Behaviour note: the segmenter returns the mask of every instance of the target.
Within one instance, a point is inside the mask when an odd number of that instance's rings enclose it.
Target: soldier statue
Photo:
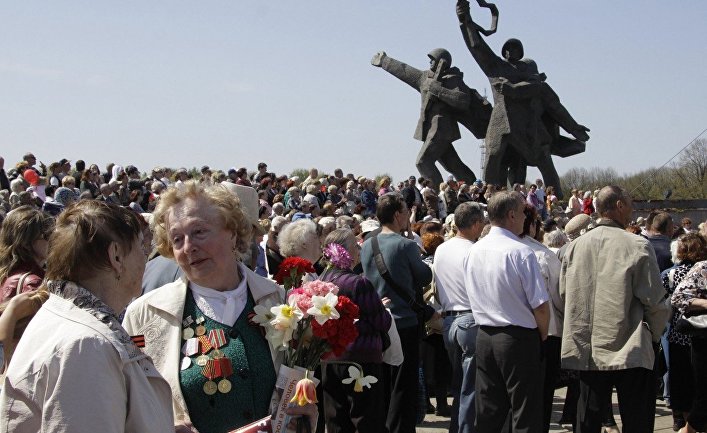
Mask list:
[[[460,158],[452,143],[461,137],[458,122],[462,123],[479,138],[483,138],[491,111],[490,104],[474,90],[467,87],[463,80],[463,73],[457,68],[452,66],[452,58],[447,50],[439,48],[431,51],[428,55],[430,62],[430,71],[422,71],[386,55],[383,51],[376,54],[370,62],[375,66],[380,67],[420,92],[422,100],[420,116],[414,136],[418,140],[423,141],[423,145],[417,157],[416,166],[421,176],[432,180],[434,188],[438,188],[443,178],[435,163],[440,162],[443,168],[459,179],[471,184],[476,178],[475,174]]]
[[[569,156],[584,151],[589,129],[577,123],[561,103],[558,96],[545,81],[545,74],[539,73],[535,62],[524,57],[523,44],[517,39],[509,39],[501,49],[503,57],[495,55],[483,38],[484,30],[472,20],[468,0],[458,0],[457,5],[457,14],[464,39],[469,50],[480,67],[489,79],[492,88],[494,105],[486,134],[486,154],[484,178],[487,183],[505,185],[508,181],[512,183],[524,183],[527,165],[538,167],[546,185],[555,187],[557,196],[562,198],[559,177],[552,161],[552,155]],[[559,126],[574,136],[576,140],[560,135]]]

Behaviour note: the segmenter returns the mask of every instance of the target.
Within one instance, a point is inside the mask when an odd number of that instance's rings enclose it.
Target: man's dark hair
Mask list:
[[[522,194],[515,191],[500,191],[491,196],[488,202],[487,210],[489,219],[492,223],[499,223],[505,220],[509,211],[517,209],[520,202],[524,201]]]
[[[396,212],[401,211],[406,204],[402,195],[396,192],[389,192],[380,197],[377,204],[376,215],[381,224],[387,224],[392,223]]]
[[[672,236],[672,231],[671,233],[672,225],[672,218],[670,214],[666,212],[659,212],[654,218],[652,222],[651,228],[653,231],[661,233],[663,235]]]
[[[482,222],[484,218],[483,210],[479,204],[475,202],[464,202],[455,209],[454,218],[455,225],[460,229],[465,229],[469,228],[478,222]]]
[[[85,170],[85,162],[82,160],[80,159],[76,161],[75,164],[76,171],[81,172]]]
[[[607,212],[612,211],[617,209],[616,203],[619,201],[626,203],[630,198],[629,194],[621,187],[614,185],[610,185],[601,189],[596,198],[596,211],[601,215]]]

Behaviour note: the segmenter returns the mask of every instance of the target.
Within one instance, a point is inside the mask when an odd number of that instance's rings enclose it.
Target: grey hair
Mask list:
[[[516,210],[520,203],[525,201],[521,193],[514,191],[500,191],[493,194],[490,198],[488,202],[487,210],[490,221],[494,223],[499,223],[506,220],[508,212],[512,210]]]
[[[484,215],[483,210],[479,204],[475,202],[464,202],[457,207],[454,213],[454,224],[460,229],[467,229],[476,223],[484,221]]]
[[[324,244],[327,245],[334,243],[338,244],[344,247],[349,253],[353,253],[353,249],[355,246],[356,238],[352,230],[348,228],[338,228],[330,233],[326,236]]]
[[[24,186],[23,180],[19,178],[16,178],[10,182],[10,188],[11,192],[16,193],[18,194],[24,190],[22,187]]]
[[[311,184],[306,187],[306,193],[314,195],[315,194],[317,190],[317,186],[313,184]]]
[[[552,248],[559,248],[569,242],[569,237],[561,230],[557,229],[550,232],[544,234],[543,241],[546,246]]]
[[[309,244],[319,242],[316,223],[308,219],[300,219],[287,225],[280,231],[277,242],[280,249],[280,253],[285,257],[300,256],[306,249]]]
[[[279,202],[272,204],[272,211],[277,215],[281,215],[284,211],[284,207],[283,203]]]
[[[347,215],[342,215],[336,219],[336,225],[337,229],[346,228],[353,229],[353,228],[356,224],[357,221],[352,217]]]

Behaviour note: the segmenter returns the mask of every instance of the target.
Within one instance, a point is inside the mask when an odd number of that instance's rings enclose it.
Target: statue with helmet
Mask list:
[[[556,195],[562,199],[559,177],[552,161],[552,154],[565,157],[584,152],[589,129],[575,121],[560,101],[558,96],[546,82],[546,75],[539,72],[536,63],[524,57],[523,44],[517,39],[509,39],[501,49],[503,57],[497,56],[489,47],[482,36],[488,36],[494,32],[498,17],[498,11],[495,5],[478,0],[479,6],[491,9],[493,20],[493,30],[485,30],[472,20],[468,0],[458,0],[456,10],[464,40],[472,55],[489,80],[492,88],[494,105],[485,136],[486,151],[483,177],[489,183],[499,185],[525,183],[527,165],[538,167],[546,185],[555,187]],[[574,139],[561,135],[560,127],[572,135]]]
[[[461,137],[458,123],[462,123],[478,138],[483,138],[491,113],[491,105],[478,92],[468,87],[463,80],[463,73],[457,68],[452,66],[451,54],[446,49],[438,48],[429,52],[430,69],[426,71],[420,70],[393,58],[382,51],[377,53],[370,62],[375,66],[381,68],[420,92],[422,100],[420,114],[414,138],[424,142],[416,160],[416,165],[421,176],[431,180],[435,189],[442,183],[442,176],[436,166],[438,160],[443,168],[459,179],[471,184],[476,178],[475,174],[460,158],[452,143]]]

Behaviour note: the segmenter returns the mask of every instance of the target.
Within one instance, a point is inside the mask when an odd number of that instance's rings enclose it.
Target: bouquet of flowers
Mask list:
[[[359,308],[347,297],[338,295],[338,287],[334,284],[317,280],[301,284],[302,277],[306,272],[315,272],[310,261],[297,257],[284,260],[275,280],[289,290],[286,304],[267,306],[260,305],[255,307],[255,315],[252,320],[265,328],[265,334],[270,343],[284,352],[284,362],[279,373],[275,392],[280,394],[277,410],[272,419],[273,433],[287,432],[291,421],[284,411],[288,404],[293,402],[302,406],[308,403],[316,403],[316,383],[311,379],[321,360],[342,355],[359,334],[354,322],[359,318]],[[354,380],[362,376],[360,368],[352,367],[355,372]],[[357,379],[354,387],[358,390],[361,386],[361,381]]]

